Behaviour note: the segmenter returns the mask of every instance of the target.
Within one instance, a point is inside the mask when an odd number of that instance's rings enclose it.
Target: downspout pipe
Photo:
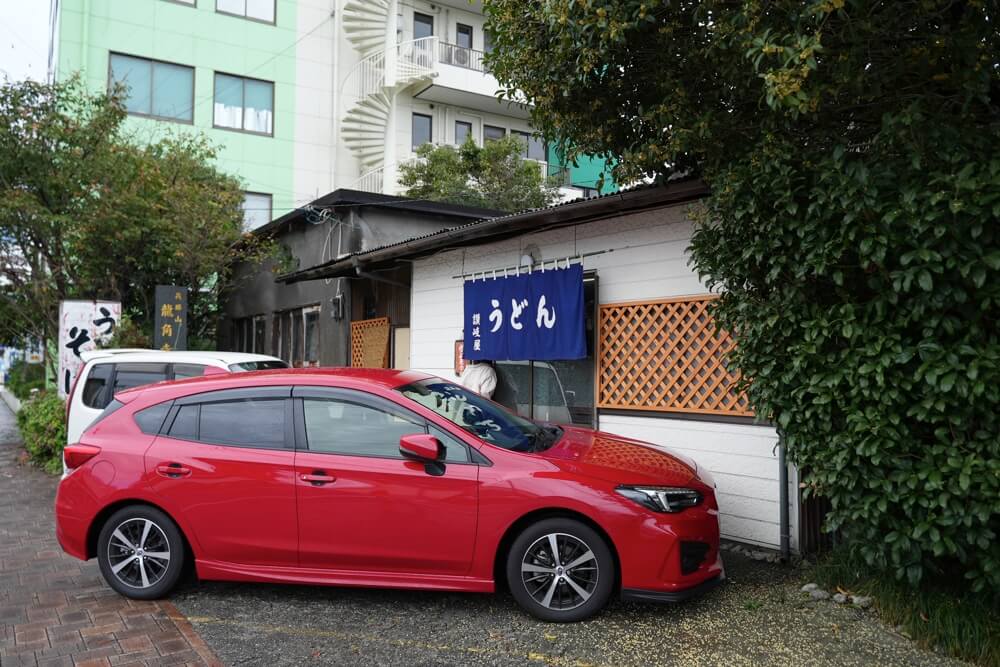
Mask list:
[[[783,433],[779,428],[778,436],[779,492],[780,514],[779,520],[780,530],[780,552],[782,560],[786,562],[790,559],[790,522],[788,480],[788,468]]]

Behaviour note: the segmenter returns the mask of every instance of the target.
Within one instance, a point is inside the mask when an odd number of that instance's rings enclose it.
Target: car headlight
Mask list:
[[[621,486],[616,489],[617,493],[636,502],[653,511],[664,513],[674,513],[701,503],[702,497],[700,493],[693,489],[677,487],[645,486]]]

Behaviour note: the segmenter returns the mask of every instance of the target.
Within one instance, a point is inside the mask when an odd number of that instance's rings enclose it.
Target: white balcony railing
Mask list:
[[[439,42],[438,54],[439,62],[446,64],[467,68],[479,72],[485,72],[484,64],[483,60],[484,52],[444,42]]]

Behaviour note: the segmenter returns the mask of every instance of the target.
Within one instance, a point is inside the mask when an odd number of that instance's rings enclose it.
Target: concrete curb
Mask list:
[[[0,397],[3,401],[15,414],[21,410],[21,401],[8,390],[4,387],[0,389]]]

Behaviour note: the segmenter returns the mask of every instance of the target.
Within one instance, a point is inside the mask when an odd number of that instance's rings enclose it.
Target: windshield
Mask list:
[[[231,372],[254,371],[258,370],[281,369],[288,368],[288,364],[283,361],[274,359],[276,360],[270,360],[252,361],[230,364],[228,368]]]
[[[494,445],[508,449],[520,451],[537,450],[544,445],[550,445],[549,431],[528,420],[514,414],[497,404],[458,385],[438,379],[428,379],[400,387],[396,390],[406,397],[434,411],[466,431]]]

